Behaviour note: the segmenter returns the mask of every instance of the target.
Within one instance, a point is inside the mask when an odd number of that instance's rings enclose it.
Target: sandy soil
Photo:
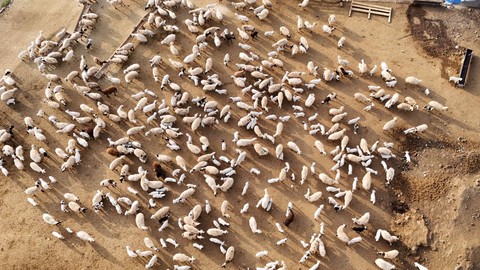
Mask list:
[[[346,78],[339,82],[323,83],[314,90],[317,96],[313,109],[306,110],[308,116],[318,111],[320,122],[330,128],[328,108],[345,106],[349,119],[361,116],[361,127],[357,136],[348,127],[349,145],[357,145],[363,136],[370,145],[377,140],[395,142],[397,176],[391,187],[385,187],[384,174],[378,158],[371,167],[379,172],[372,183],[378,197],[375,206],[369,202],[370,192],[356,190],[351,207],[337,213],[326,201],[325,185],[311,175],[303,186],[288,179],[281,184],[269,185],[266,180],[276,176],[285,163],[270,155],[259,159],[253,149],[247,147],[248,158],[237,171],[233,188],[214,197],[200,174],[187,174],[186,183],[198,184],[199,190],[183,205],[170,203],[186,187],[168,184],[172,191],[165,198],[157,201],[161,206],[170,205],[172,214],[171,225],[163,232],[157,232],[158,222],[147,220],[148,231],[139,231],[132,216],[119,216],[108,202],[104,212],[95,213],[90,209],[83,215],[61,212],[59,204],[64,192],[74,192],[87,206],[103,178],[118,179],[118,174],[107,169],[112,157],[106,154],[107,138],[119,139],[131,125],[127,123],[115,124],[109,121],[99,140],[89,142],[89,147],[82,151],[82,163],[72,172],[59,173],[61,161],[52,151],[57,147],[64,147],[70,136],[59,136],[47,119],[34,117],[39,108],[63,121],[72,121],[66,114],[51,109],[41,102],[46,82],[31,62],[21,62],[16,56],[43,30],[45,36],[52,36],[64,26],[71,31],[82,8],[73,1],[15,1],[0,17],[0,44],[3,49],[0,70],[11,69],[21,89],[16,106],[0,105],[0,128],[15,125],[14,145],[22,144],[27,151],[32,143],[45,147],[52,156],[41,161],[48,173],[58,179],[52,190],[36,195],[40,205],[35,208],[28,204],[24,190],[42,176],[29,170],[18,172],[9,158],[6,167],[12,172],[9,177],[1,176],[0,266],[5,269],[64,269],[74,267],[81,269],[141,269],[147,260],[128,258],[125,245],[144,250],[143,238],[149,236],[159,245],[158,238],[174,237],[181,245],[178,249],[161,249],[156,269],[173,269],[172,255],[181,252],[197,257],[193,269],[219,269],[224,257],[216,245],[205,240],[197,241],[206,247],[203,252],[193,248],[190,241],[182,238],[176,220],[186,215],[195,204],[203,204],[207,198],[212,204],[213,213],[199,217],[202,230],[212,227],[212,220],[220,216],[220,205],[226,198],[230,203],[229,234],[220,238],[237,250],[229,269],[260,267],[273,260],[284,260],[291,269],[309,269],[319,258],[323,269],[373,269],[377,251],[398,249],[402,254],[392,262],[400,269],[413,269],[413,261],[418,261],[431,269],[479,269],[478,222],[479,158],[477,153],[480,127],[478,102],[480,65],[475,57],[467,89],[456,89],[445,78],[456,73],[453,59],[458,55],[451,46],[471,47],[478,53],[479,11],[435,9],[409,10],[407,5],[392,4],[395,13],[391,24],[383,17],[373,17],[369,21],[364,14],[355,13],[348,18],[348,8],[327,2],[312,1],[305,11],[298,8],[296,1],[276,2],[266,22],[262,23],[249,14],[252,23],[262,33],[285,24],[292,32],[292,41],[304,34],[310,45],[307,55],[280,55],[287,70],[306,70],[305,63],[311,60],[321,67],[335,68],[338,53],[350,60],[351,69],[357,71],[356,65],[362,58],[370,66],[386,61],[399,81],[394,90],[386,90],[415,98],[421,107],[432,99],[450,107],[448,112],[432,113],[422,110],[413,112],[389,111],[377,102],[370,112],[363,111],[364,106],[351,98],[355,92],[367,93],[367,85],[384,84],[379,76]],[[144,14],[144,1],[125,1],[128,6],[116,10],[102,0],[91,8],[101,17],[92,33],[95,48],[88,54],[80,43],[75,48],[75,56],[86,55],[89,65],[94,65],[92,55],[106,60]],[[169,102],[172,92],[160,90],[152,78],[147,61],[156,53],[165,59],[173,58],[167,47],[159,44],[166,33],[158,33],[145,45],[138,46],[127,64],[140,63],[142,67],[139,80],[128,86],[123,81],[120,95],[102,100],[114,109],[123,104],[127,109],[135,107],[130,95],[148,87]],[[291,119],[277,143],[285,144],[294,139],[303,151],[301,156],[285,149],[285,157],[298,179],[303,165],[317,164],[317,171],[335,175],[329,171],[334,164],[330,157],[321,156],[312,145],[319,138],[330,152],[336,146],[324,137],[308,135],[302,128],[301,119]],[[214,71],[219,73],[231,96],[242,96],[229,77],[233,70],[222,65],[224,53],[231,53],[232,63],[239,62],[237,42],[224,44],[218,49],[209,48],[200,60],[202,67],[207,56],[214,59]],[[320,217],[326,227],[324,239],[327,251],[326,258],[315,257],[303,265],[297,263],[304,251],[299,241],[308,241],[319,229],[319,221],[313,220],[313,213],[322,202],[327,207]],[[364,239],[361,243],[348,247],[335,237],[336,227],[368,211],[372,214],[368,230],[360,234]],[[221,152],[220,139],[228,142],[227,157],[235,157],[235,148],[231,142],[237,120],[245,113],[234,110],[233,119],[228,123],[200,129],[199,134],[209,137],[213,151]],[[148,169],[156,154],[182,155],[190,168],[196,159],[185,147],[175,153],[167,149],[162,138],[134,135],[148,151]],[[444,34],[437,43],[444,51],[430,52],[421,30],[415,27],[414,17],[444,21],[438,26]],[[381,133],[384,123],[397,115],[401,129],[426,123],[430,126],[426,133],[406,138],[401,132]],[[181,22],[188,17],[184,9],[179,9],[177,22],[182,31],[177,38],[182,57],[188,54],[194,39]],[[22,119],[29,115],[45,131],[49,144],[40,143],[26,133]],[[282,221],[288,201],[294,202],[296,217],[284,236],[275,230],[274,223]],[[178,77],[173,69],[165,64],[161,74],[169,73],[172,80],[195,96],[206,95],[189,81]],[[65,84],[69,110],[78,110],[80,102],[95,106],[92,101],[77,94],[69,84]],[[261,57],[265,57],[272,43],[280,37],[277,33],[274,39],[260,35],[259,40],[248,42]],[[390,230],[401,237],[401,241],[391,246],[385,241],[375,242],[374,235],[378,228]],[[295,15],[300,13],[305,20],[319,22],[314,32],[297,33]],[[238,24],[233,15],[234,9],[224,1],[221,5],[226,17],[224,24],[210,23],[234,30]],[[266,187],[274,200],[270,213],[254,207]],[[65,232],[65,227],[89,232],[97,241],[89,245]],[[329,14],[337,14],[337,29],[329,37],[320,31]],[[309,203],[302,197],[307,188],[324,191],[323,199],[316,203]],[[121,183],[118,188],[109,190],[116,196],[134,197],[125,190],[129,185],[140,190],[138,183]],[[59,229],[42,222],[41,216],[46,211],[64,222]],[[78,62],[58,65],[52,72],[64,76],[78,66]],[[248,226],[249,216],[255,216],[264,234],[252,234]],[[141,204],[141,210],[148,217],[154,210],[146,208],[148,196],[142,191],[136,198]],[[276,123],[262,119],[259,123],[261,130],[273,135]],[[318,102],[333,90],[339,97],[326,107]],[[352,178],[342,169],[341,189],[351,189]],[[405,85],[404,78],[412,75],[423,80],[420,87]],[[289,103],[281,110],[270,104],[271,112],[278,115],[293,114]],[[227,105],[228,97],[208,93],[208,99]],[[401,159],[404,150],[410,150],[413,162],[405,165]],[[51,230],[61,231],[68,238],[62,242],[52,237]],[[338,52],[336,42],[342,35],[347,38],[346,47]],[[239,211],[246,201],[251,205],[248,216],[239,215]],[[250,182],[250,193],[242,198],[240,194],[246,180]],[[268,258],[255,258],[255,252],[269,250]],[[253,166],[263,171],[258,178],[248,172]],[[274,243],[284,237],[289,237],[286,246],[278,247]],[[355,165],[354,176],[363,177],[364,169]],[[284,71],[277,69],[269,73],[279,80]],[[256,136],[242,128],[240,138]],[[274,145],[263,140],[263,144],[274,154]],[[184,132],[191,133],[190,127],[177,123]],[[130,157],[131,168],[142,164]],[[432,91],[428,98],[421,91],[427,87]],[[199,7],[211,1],[194,1]],[[178,141],[183,147],[186,140],[183,136]],[[358,234],[348,228],[350,238]],[[170,172],[178,167],[173,165],[166,170]],[[194,136],[194,143],[199,144],[198,137]]]

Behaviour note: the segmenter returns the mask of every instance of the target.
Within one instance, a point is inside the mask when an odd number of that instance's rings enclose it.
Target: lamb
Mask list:
[[[298,5],[299,7],[304,8],[309,4],[309,0],[304,0],[299,4]]]
[[[463,79],[460,77],[450,76],[449,79],[449,81],[454,83],[456,85],[460,83]]]
[[[338,41],[337,43],[337,47],[341,49],[341,47],[342,49],[345,43],[346,39],[343,35]]]

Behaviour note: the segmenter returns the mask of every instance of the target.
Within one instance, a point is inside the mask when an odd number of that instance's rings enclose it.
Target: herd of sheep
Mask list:
[[[267,182],[272,189],[284,182],[299,183],[306,201],[320,205],[311,218],[319,223],[319,230],[308,240],[279,238],[274,245],[257,252],[256,257],[267,257],[269,249],[281,248],[291,241],[301,241],[304,249],[296,261],[317,270],[331,245],[356,245],[363,240],[362,233],[374,216],[368,212],[356,217],[350,216],[353,222],[332,229],[336,234],[338,242],[327,242],[323,236],[326,224],[321,220],[326,211],[334,211],[339,215],[350,215],[347,209],[361,189],[368,191],[371,204],[376,204],[376,193],[371,179],[384,177],[387,186],[394,180],[396,172],[389,159],[398,159],[390,142],[370,142],[357,137],[362,117],[349,115],[343,106],[335,106],[336,93],[323,93],[319,86],[347,79],[354,81],[354,76],[382,76],[385,86],[372,85],[354,94],[352,101],[363,103],[367,112],[378,106],[384,106],[392,113],[399,111],[415,112],[421,107],[412,97],[402,97],[394,90],[397,80],[385,61],[369,69],[363,58],[358,62],[358,70],[350,70],[350,61],[338,55],[337,67],[325,67],[320,71],[314,60],[304,64],[303,70],[286,70],[283,59],[308,52],[311,41],[302,35],[302,31],[317,32],[316,22],[308,22],[297,14],[297,29],[280,28],[260,33],[254,25],[260,21],[267,20],[275,5],[269,0],[246,0],[228,5],[238,28],[233,31],[221,26],[226,16],[217,3],[197,8],[191,0],[149,0],[145,7],[147,13],[145,22],[131,34],[130,41],[118,48],[109,59],[102,61],[96,58],[91,65],[88,55],[76,57],[74,47],[84,44],[87,50],[95,50],[95,41],[88,37],[101,15],[87,8],[81,16],[77,32],[69,34],[64,30],[54,36],[59,42],[47,39],[40,33],[18,57],[28,63],[34,63],[46,80],[43,101],[45,107],[35,115],[23,116],[25,126],[2,126],[0,132],[3,155],[0,159],[0,169],[5,177],[19,170],[31,172],[36,179],[25,191],[28,202],[35,206],[43,202],[39,193],[55,189],[57,180],[52,176],[44,177],[54,170],[75,175],[76,167],[82,165],[82,156],[96,150],[89,148],[90,140],[103,140],[106,144],[106,151],[111,157],[108,168],[118,174],[118,179],[99,179],[98,191],[92,190],[91,202],[76,196],[73,189],[58,202],[63,212],[77,213],[111,211],[135,220],[138,230],[158,230],[160,236],[167,227],[177,232],[177,237],[189,239],[192,246],[201,251],[206,241],[214,243],[224,255],[223,268],[235,263],[235,247],[221,238],[230,232],[231,219],[248,219],[249,228],[238,228],[248,234],[262,234],[264,229],[256,223],[260,216],[249,215],[249,207],[257,207],[268,215],[276,201],[289,200],[271,196],[267,187],[258,201],[244,201],[242,209],[232,209],[227,199],[220,206],[220,216],[215,217],[213,227],[199,222],[202,215],[212,215],[210,202],[195,203],[188,215],[182,216],[171,212],[172,205],[192,201],[199,190],[212,190],[211,197],[224,192],[225,198],[233,197],[231,189],[235,184],[243,186],[240,196],[244,198],[250,186],[258,182]],[[313,147],[318,155],[332,156],[333,165],[330,170],[318,171],[314,160],[297,168],[290,167],[290,160],[302,155],[303,150],[296,141],[283,139],[284,127],[290,121],[302,122],[304,135],[316,138]],[[146,250],[134,249],[126,242],[126,257],[147,257],[146,269],[160,264],[158,255],[164,247],[180,245],[172,237],[155,240],[145,236]],[[148,46],[154,36],[161,39],[160,45],[171,53],[160,53],[149,60],[150,67],[130,62],[129,58],[137,46]],[[0,83],[1,100],[14,110],[16,101],[22,91],[12,71],[6,70]],[[72,233],[84,241],[95,242],[94,236],[80,229],[56,227],[62,222],[49,213],[43,213],[42,219],[53,228],[53,237],[66,241]],[[123,93],[127,85],[131,91],[139,78],[156,81],[157,89],[138,90],[116,107],[109,105],[111,98]],[[262,176],[262,171],[253,165],[268,154],[286,163],[270,180]],[[284,219],[273,224],[280,234],[284,233],[302,210],[289,201]],[[236,126],[231,142],[201,135],[204,129],[219,128],[223,125]],[[374,263],[381,269],[394,269],[399,250],[380,251]],[[239,46],[240,55],[223,54],[223,63],[214,62],[210,56],[212,47]],[[178,270],[195,268],[196,257],[182,253],[177,253],[172,256]],[[180,51],[175,37],[181,32],[196,39],[190,50]],[[271,41],[268,55],[258,55],[252,49],[260,35]],[[168,150],[162,153],[153,153],[141,142],[146,137],[153,137]],[[374,241],[386,240],[392,246],[400,239],[385,229],[377,228]],[[320,34],[328,36],[336,29],[336,16],[331,14],[325,21]],[[256,269],[287,269],[287,264],[279,257]],[[383,132],[390,132],[399,126],[399,119],[395,116],[383,124]],[[204,96],[196,96],[181,87],[181,81],[185,81],[204,92]],[[112,124],[125,131],[116,138],[106,138],[105,132]],[[443,111],[449,109],[436,101],[429,101],[423,109]],[[31,145],[20,145],[16,138],[25,132],[36,142]],[[424,132],[429,126],[423,124],[403,130],[405,134]],[[64,79],[55,73],[55,67],[65,69],[75,66]],[[248,181],[235,177],[240,167],[251,174]],[[122,0],[106,0],[116,9],[127,9]],[[58,167],[45,169],[44,159],[59,160]],[[121,186],[129,192],[117,197],[109,189]],[[50,124],[57,131],[51,136],[46,136],[43,131],[45,124]],[[337,40],[339,53],[348,43],[348,35]],[[172,197],[171,185],[183,186],[183,192]],[[316,106],[329,106],[329,115],[319,115]],[[406,84],[419,85],[422,81],[414,77],[406,77]],[[222,104],[215,99],[220,95],[228,95],[230,104]],[[269,133],[263,128],[266,122],[274,123],[275,133]],[[149,197],[148,203],[143,203],[136,197],[144,191]],[[78,108],[70,104],[74,95],[82,100]],[[159,220],[159,227],[148,226],[146,219]],[[79,0],[82,5],[95,7],[96,1]],[[176,20],[179,13],[187,13],[189,18],[181,22]],[[298,3],[300,10],[309,8],[309,0]],[[384,172],[373,170],[373,163],[381,164]],[[404,162],[410,162],[409,152],[403,152]],[[193,156],[197,163],[187,162],[186,154]],[[67,138],[65,146],[59,144],[59,137]],[[301,37],[297,40],[290,34],[296,30]],[[123,68],[122,72],[111,72],[112,67]],[[428,269],[416,262],[418,269]],[[172,96],[168,101],[165,92]],[[290,114],[285,107],[293,108]]]

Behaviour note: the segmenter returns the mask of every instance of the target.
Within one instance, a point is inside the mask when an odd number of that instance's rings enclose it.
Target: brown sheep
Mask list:
[[[94,133],[93,135],[94,131],[94,128],[90,127],[86,127],[88,128],[81,130],[86,133],[91,137],[89,138],[93,138],[94,136],[93,137]]]
[[[106,152],[111,155],[114,156],[119,156],[121,155],[119,151],[116,149],[112,147],[110,147],[106,149]]]
[[[288,208],[287,214],[284,220],[284,225],[288,227],[293,220],[294,218],[294,214],[291,208]]]
[[[108,97],[109,95],[113,93],[115,95],[116,95],[117,89],[115,86],[110,86],[105,89],[100,91]]]
[[[160,178],[160,177],[164,179],[166,177],[166,173],[165,172],[162,168],[160,163],[158,162],[153,162],[152,166],[156,174],[156,177],[159,178]]]

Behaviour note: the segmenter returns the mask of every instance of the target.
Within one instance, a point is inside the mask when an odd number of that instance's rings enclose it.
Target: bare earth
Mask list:
[[[389,4],[395,9],[392,24],[386,18],[373,16],[370,21],[361,12],[348,17],[348,5],[341,7],[334,3],[311,1],[306,10],[299,9],[297,1],[273,1],[274,6],[265,22],[261,22],[249,12],[238,12],[247,15],[260,32],[258,40],[248,42],[263,60],[271,49],[271,44],[280,38],[278,28],[283,25],[289,27],[296,42],[302,34],[308,39],[310,47],[307,54],[290,57],[289,52],[279,55],[286,69],[307,71],[305,64],[312,59],[322,72],[324,67],[336,68],[338,54],[350,61],[350,68],[357,73],[357,65],[361,58],[371,67],[385,60],[399,81],[394,90],[385,88],[387,92],[413,97],[421,107],[432,99],[449,107],[448,112],[386,110],[378,101],[370,112],[363,111],[364,105],[353,100],[354,92],[368,94],[367,85],[385,85],[379,75],[345,78],[339,82],[321,83],[314,91],[317,97],[313,108],[305,110],[307,116],[319,112],[319,121],[330,128],[328,108],[346,106],[347,119],[362,116],[358,136],[347,126],[350,145],[357,145],[362,137],[371,145],[377,140],[394,143],[396,177],[390,187],[385,186],[385,175],[377,157],[371,167],[379,172],[372,184],[377,193],[377,203],[369,203],[370,193],[360,188],[355,192],[352,204],[345,210],[337,212],[327,203],[326,185],[310,175],[303,187],[299,182],[302,165],[309,166],[315,160],[317,173],[324,172],[333,177],[331,156],[321,156],[312,144],[317,139],[321,139],[329,153],[336,145],[320,135],[312,136],[302,129],[302,118],[289,120],[276,144],[294,140],[303,151],[301,156],[285,148],[285,161],[289,162],[298,179],[270,185],[265,180],[276,176],[285,163],[274,157],[274,145],[264,140],[260,142],[270,150],[269,156],[259,158],[252,147],[247,147],[247,160],[238,168],[233,189],[214,197],[200,174],[187,174],[186,182],[198,185],[196,193],[183,204],[171,204],[172,200],[185,189],[185,185],[166,184],[171,189],[166,198],[157,200],[161,206],[170,205],[172,214],[170,225],[164,232],[158,232],[159,222],[148,219],[154,209],[147,209],[148,195],[142,191],[135,199],[139,200],[150,231],[142,231],[136,227],[134,216],[119,216],[107,201],[105,211],[97,213],[90,209],[84,215],[61,212],[59,204],[64,192],[74,192],[88,207],[101,179],[118,179],[118,173],[107,168],[113,158],[105,153],[108,138],[119,139],[132,124],[128,123],[115,124],[107,119],[107,127],[98,140],[89,142],[89,147],[82,151],[82,161],[73,172],[60,173],[61,160],[52,151],[57,147],[64,148],[70,136],[57,134],[47,119],[35,116],[39,108],[63,121],[73,121],[65,113],[51,109],[41,102],[47,82],[32,62],[23,62],[16,57],[42,31],[48,38],[64,27],[71,32],[83,7],[74,1],[16,0],[0,17],[0,70],[11,69],[20,88],[15,106],[0,105],[0,129],[15,125],[14,145],[24,145],[26,160],[32,142],[44,148],[52,155],[41,162],[47,173],[59,179],[52,190],[36,195],[39,206],[33,207],[26,200],[25,188],[31,186],[41,175],[27,168],[23,173],[15,169],[10,158],[6,158],[9,177],[0,176],[0,204],[2,216],[0,223],[0,269],[142,269],[148,260],[127,257],[125,246],[146,250],[143,240],[147,235],[159,246],[159,238],[174,237],[180,244],[179,249],[161,249],[155,269],[173,269],[172,255],[181,252],[198,258],[191,266],[195,269],[219,269],[225,258],[217,246],[205,239],[196,241],[205,246],[202,252],[192,247],[191,241],[182,238],[176,219],[186,216],[194,205],[210,201],[213,211],[200,217],[201,229],[213,228],[212,221],[221,215],[220,205],[226,198],[230,203],[229,233],[221,238],[229,246],[235,246],[235,257],[228,269],[263,267],[269,261],[284,260],[290,269],[307,269],[320,259],[320,269],[377,269],[373,262],[378,256],[375,252],[398,249],[401,255],[392,262],[400,269],[414,269],[413,262],[418,261],[430,269],[480,269],[479,223],[480,157],[479,146],[480,116],[480,67],[478,56],[474,58],[469,81],[465,89],[454,88],[448,81],[448,76],[457,76],[461,58],[455,46],[473,48],[474,54],[479,52],[480,12],[454,9],[409,7],[404,4]],[[89,65],[94,65],[92,55],[106,60],[144,15],[144,1],[123,1],[129,6],[116,9],[103,1],[91,7],[101,17],[91,35],[94,45],[90,55],[81,43],[75,46],[76,62],[58,65],[52,72],[63,77],[78,66],[80,55],[85,55]],[[120,94],[103,100],[112,110],[123,104],[128,110],[136,104],[129,96],[148,87],[169,102],[172,95],[171,90],[161,91],[153,80],[147,60],[159,53],[163,59],[174,58],[166,46],[158,44],[166,35],[161,31],[145,44],[138,46],[124,67],[134,63],[141,63],[140,78],[128,87],[123,80]],[[214,69],[225,84],[228,95],[207,94],[208,100],[217,100],[221,107],[229,103],[228,96],[243,96],[229,77],[238,58],[238,38],[233,44],[224,44],[218,49],[208,48],[198,61],[202,67],[207,57],[214,58]],[[235,108],[231,122],[200,129],[198,133],[209,138],[212,150],[232,158],[236,156],[232,135],[237,128],[236,123],[245,113]],[[185,148],[185,135],[177,140],[183,149],[176,152],[170,151],[162,138],[135,135],[134,139],[140,141],[148,153],[148,164],[142,164],[134,157],[127,158],[132,172],[140,164],[149,170],[155,154],[182,155],[189,169],[196,163],[196,157]],[[321,219],[325,224],[326,257],[313,256],[303,265],[298,262],[305,250],[299,240],[309,241],[311,235],[319,230],[319,222],[312,219],[319,204],[326,204]],[[337,226],[346,223],[349,237],[358,236],[351,228],[351,219],[366,212],[372,213],[368,230],[359,234],[364,238],[361,243],[347,246],[335,236]],[[183,7],[175,11],[181,32],[176,36],[182,58],[189,53],[195,37],[187,31],[182,21],[189,15]],[[162,75],[166,73],[193,97],[206,95],[187,79],[178,77],[169,64],[163,64]],[[43,144],[25,132],[24,116],[30,116],[45,131],[49,144]],[[79,95],[69,83],[64,85],[69,109],[78,111],[80,102],[95,107],[94,102]],[[234,31],[238,25],[232,6],[223,1],[218,4],[226,16],[224,23],[209,23]],[[283,236],[275,229],[274,222],[282,222],[289,200],[294,204],[295,219]],[[401,237],[392,247],[385,241],[375,242],[374,235],[378,228],[386,229]],[[297,13],[305,20],[319,22],[313,32],[297,33],[296,28]],[[274,205],[269,213],[254,207],[267,187]],[[66,232],[65,227],[89,232],[97,242],[89,244]],[[330,14],[337,15],[336,30],[329,37],[320,30]],[[139,184],[131,181],[109,191],[116,196],[135,197],[127,192],[127,185],[141,191]],[[430,127],[425,133],[406,137],[401,130],[425,123]],[[319,202],[311,203],[302,198],[308,188],[325,192]],[[50,213],[64,223],[56,229],[42,221],[41,213]],[[393,132],[382,132],[383,125],[394,116],[399,118],[399,128]],[[284,104],[282,111],[270,102],[270,112],[279,115],[294,114],[290,103]],[[253,234],[248,226],[249,216],[255,216],[263,234]],[[262,120],[259,124],[263,132],[274,134],[276,122]],[[353,177],[347,176],[346,165],[342,172],[341,189],[350,189]],[[333,90],[339,97],[328,105],[320,105],[320,100]],[[423,80],[420,86],[405,85],[404,80],[409,75]],[[228,52],[233,60],[229,68],[222,67],[223,56]],[[347,39],[345,48],[338,51],[335,44],[342,35]],[[409,150],[413,161],[407,165],[402,159],[404,150]],[[59,231],[68,238],[62,241],[52,237],[52,230]],[[246,181],[250,181],[249,193],[245,197],[239,196]],[[242,216],[239,212],[245,202],[251,203],[249,213]],[[366,171],[360,166],[354,166],[354,176],[362,177]],[[240,129],[240,138],[255,137],[251,131]],[[279,81],[285,71],[276,69],[270,73]],[[177,121],[183,133],[192,133],[190,127]],[[255,252],[269,250],[268,257],[255,258]],[[274,38],[267,38],[262,33],[272,29],[276,31]],[[275,246],[276,241],[288,236],[286,246]],[[248,171],[253,167],[259,168],[262,174],[257,177]],[[220,139],[227,141],[227,153],[222,153]],[[198,7],[214,1],[194,1]],[[422,92],[426,87],[432,92],[428,97]],[[170,173],[178,166],[172,165],[166,170]],[[308,94],[302,93],[302,104]],[[147,119],[137,114],[142,123]],[[102,79],[101,86],[110,85]],[[309,74],[305,80],[314,79]]]

